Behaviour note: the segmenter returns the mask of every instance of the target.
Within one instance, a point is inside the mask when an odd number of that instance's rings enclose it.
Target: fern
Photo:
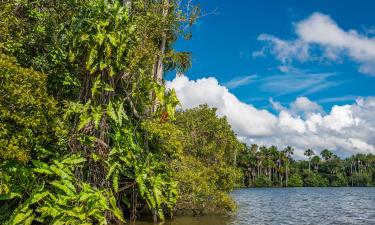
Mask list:
[[[50,224],[70,224],[74,225],[85,224],[108,224],[107,218],[103,216],[107,213],[111,213],[119,220],[125,222],[122,212],[117,206],[113,194],[107,191],[97,189],[86,183],[77,180],[73,174],[74,169],[81,165],[86,161],[77,155],[71,155],[61,160],[54,160],[51,166],[37,161],[33,162],[35,166],[34,171],[45,175],[48,180],[52,180],[46,184],[39,187],[26,199],[26,201],[17,208],[10,219],[6,223],[6,225],[30,224],[34,221]]]

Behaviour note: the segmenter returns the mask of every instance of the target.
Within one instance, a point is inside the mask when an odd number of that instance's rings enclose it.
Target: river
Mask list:
[[[176,217],[172,220],[165,223],[167,225],[266,225],[295,224],[297,225],[306,224],[316,225],[333,224],[341,225],[352,224],[358,225],[363,224],[368,224],[375,225],[375,188],[260,188],[256,189],[237,189],[232,194],[238,205],[238,210],[235,216],[229,217],[210,215],[199,217]],[[142,225],[150,223],[139,223]]]

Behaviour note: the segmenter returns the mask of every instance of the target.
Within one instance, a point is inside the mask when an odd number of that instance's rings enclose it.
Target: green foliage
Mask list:
[[[180,10],[178,1],[155,1],[146,3],[142,0],[134,0],[125,4],[120,1],[107,0],[79,1],[70,0],[66,1],[34,0],[11,1],[0,3],[0,49],[10,57],[0,54],[0,116],[0,172],[1,216],[0,220],[27,224],[32,222],[58,224],[89,224],[122,223],[122,210],[134,220],[138,215],[137,209],[147,208],[153,213],[154,219],[164,219],[166,213],[172,214],[178,199],[178,186],[172,166],[174,162],[181,160],[183,153],[182,133],[173,122],[178,101],[174,90],[167,90],[156,74],[160,66],[162,73],[171,70],[186,71],[190,65],[190,53],[175,51],[172,47],[178,36],[185,33],[185,23],[192,24],[198,10],[191,10],[191,17]],[[60,160],[62,156],[73,152],[83,157]]]
[[[348,179],[344,174],[340,173],[338,174],[336,174],[332,182],[331,181],[331,186],[336,187],[343,187],[348,186]]]
[[[294,148],[288,147],[279,152],[275,146],[268,147],[264,146],[259,147],[254,144],[251,147],[245,146],[239,154],[237,166],[242,170],[244,177],[243,183],[247,186],[266,187],[270,186],[267,182],[263,182],[266,176],[271,182],[271,186],[283,187],[295,187],[306,186],[311,187],[324,186],[369,186],[373,185],[374,167],[375,164],[374,155],[370,154],[367,155],[361,154],[354,155],[349,158],[343,160],[326,149],[322,151],[323,160],[315,154],[313,150],[309,149],[305,151],[306,155],[310,159],[296,161],[291,158]]]
[[[46,77],[44,74],[19,66],[15,59],[0,53],[0,150],[0,160],[7,160],[13,159],[22,162],[26,162],[31,158],[31,154],[36,154],[40,157],[45,157],[51,154],[51,149],[60,147],[64,145],[66,133],[64,126],[56,117],[58,114],[57,102],[52,97],[47,94],[46,85]]]
[[[228,165],[235,165],[236,158],[238,153],[243,146],[238,140],[231,128],[225,117],[219,118],[216,115],[216,109],[212,109],[205,105],[177,114],[176,123],[186,135],[186,143],[185,152],[188,154],[204,160],[209,165],[213,165],[218,163],[222,163]]]
[[[328,186],[329,183],[327,179],[316,173],[311,172],[309,173],[308,173],[304,179],[304,185],[310,187],[324,187]]]
[[[269,179],[270,178],[264,175],[261,176],[257,178],[256,179],[254,183],[254,186],[257,187],[271,187],[272,185],[272,181]]]
[[[17,207],[10,218],[5,224],[32,224],[33,221],[46,224],[70,224],[74,225],[83,224],[107,224],[109,222],[105,216],[106,213],[111,213],[113,216],[121,221],[124,221],[122,212],[117,206],[116,200],[112,192],[105,190],[99,190],[84,182],[78,181],[74,176],[74,171],[78,168],[82,167],[86,160],[76,155],[72,155],[60,160],[53,160],[53,164],[49,165],[39,161],[33,161],[33,172],[43,175],[43,183],[37,185],[27,198]]]
[[[364,187],[371,186],[372,184],[372,179],[369,173],[362,174],[358,173],[354,173],[351,179],[352,179],[354,185],[357,186]]]
[[[242,147],[225,118],[218,118],[216,115],[216,110],[205,105],[178,113],[175,122],[183,133],[184,156],[181,160],[176,162],[175,165],[177,171],[176,178],[179,182],[180,194],[180,200],[177,208],[184,210],[191,210],[196,214],[200,214],[205,211],[226,210],[230,211],[235,209],[235,204],[227,194],[230,191],[238,184],[241,177],[240,171],[234,165],[237,155]]]
[[[303,185],[303,181],[301,175],[298,173],[294,173],[296,174],[293,174],[290,178],[288,182],[288,187],[302,187]]]

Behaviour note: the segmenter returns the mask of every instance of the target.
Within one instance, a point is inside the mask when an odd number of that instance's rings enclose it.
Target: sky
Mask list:
[[[296,158],[303,158],[303,150],[311,147],[317,154],[326,147],[343,158],[356,153],[375,153],[375,15],[375,2],[371,0],[282,0],[253,1],[241,0],[212,0],[199,2],[203,13],[207,15],[199,19],[192,29],[193,37],[190,41],[180,40],[175,45],[177,50],[192,52],[192,68],[183,76],[175,76],[174,72],[167,75],[167,86],[175,89],[183,108],[190,108],[206,103],[218,109],[218,116],[226,116],[233,129],[241,140],[250,144],[277,145],[280,149],[290,145],[294,147]]]

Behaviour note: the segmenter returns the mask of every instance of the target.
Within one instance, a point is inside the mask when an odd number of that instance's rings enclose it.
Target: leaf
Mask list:
[[[114,190],[117,194],[118,191],[119,183],[119,174],[118,170],[116,170],[113,176],[112,182]]]
[[[102,110],[100,105],[94,108],[93,106],[92,111],[92,116],[94,124],[96,129],[98,129],[100,121],[102,117]]]
[[[107,34],[107,38],[108,38],[110,43],[111,43],[112,46],[117,47],[117,42],[116,37],[115,37],[111,34]]]
[[[48,191],[44,191],[44,192],[37,193],[32,196],[31,197],[30,201],[31,203],[29,204],[33,204],[37,202],[38,202],[45,197],[50,194]]]
[[[0,201],[3,200],[7,200],[12,199],[17,197],[21,198],[22,196],[20,192],[11,192],[7,194],[0,194]]]
[[[165,87],[157,84],[155,84],[154,87],[154,91],[156,96],[159,101],[163,104],[164,100],[165,92]]]
[[[86,160],[86,159],[82,157],[80,157],[77,155],[71,155],[71,156],[65,159],[61,162],[63,164],[76,165],[80,164],[87,161]]]
[[[112,212],[116,218],[125,223],[125,219],[124,219],[122,211],[117,207],[114,207],[112,210]]]
[[[75,194],[76,194],[76,189],[72,182],[66,179],[65,179],[61,181],[63,182],[63,184],[68,188]]]
[[[106,179],[108,180],[111,176],[112,174],[115,170],[119,164],[117,162],[113,164],[110,168],[108,173],[107,174]]]
[[[125,112],[123,105],[123,103],[119,103],[117,106],[117,113],[119,120],[120,127],[122,124],[123,120],[128,120],[128,118]]]
[[[97,54],[98,53],[96,49],[96,46],[95,46],[91,48],[89,55],[88,60],[86,64],[86,69],[89,70],[91,69],[93,64],[94,64],[95,60],[96,60]]]
[[[32,220],[32,218],[30,222],[30,217],[33,218],[35,217],[32,215],[33,211],[32,209],[29,209],[25,212],[21,212],[17,214],[11,222],[12,225],[30,225]]]
[[[91,118],[84,114],[81,114],[78,126],[77,128],[79,132],[81,130],[91,121]]]
[[[106,63],[102,61],[100,61],[99,66],[99,68],[101,71],[107,67]]]
[[[50,175],[54,174],[53,173],[50,169],[50,167],[46,164],[37,160],[32,160],[33,165],[38,168],[34,168],[33,171],[39,173]]]
[[[102,33],[97,33],[95,36],[95,38],[97,42],[100,46],[103,44],[105,37],[106,36]]]
[[[100,75],[98,75],[95,80],[91,89],[91,92],[92,96],[95,96],[96,92],[97,94],[97,89],[100,88],[101,84]]]
[[[75,54],[74,53],[70,51],[69,54],[69,61],[72,62],[75,60]]]
[[[75,193],[66,186],[65,184],[61,183],[61,181],[54,181],[50,182],[50,184],[61,190],[65,193],[70,196],[74,196]]]
[[[115,217],[121,221],[124,222],[126,221],[124,220],[122,211],[118,208],[116,203],[116,199],[111,191],[109,191],[108,193],[107,191],[108,199],[112,208],[111,210]]]
[[[113,121],[117,122],[117,116],[114,110],[112,102],[109,102],[108,106],[107,107],[107,114]]]

